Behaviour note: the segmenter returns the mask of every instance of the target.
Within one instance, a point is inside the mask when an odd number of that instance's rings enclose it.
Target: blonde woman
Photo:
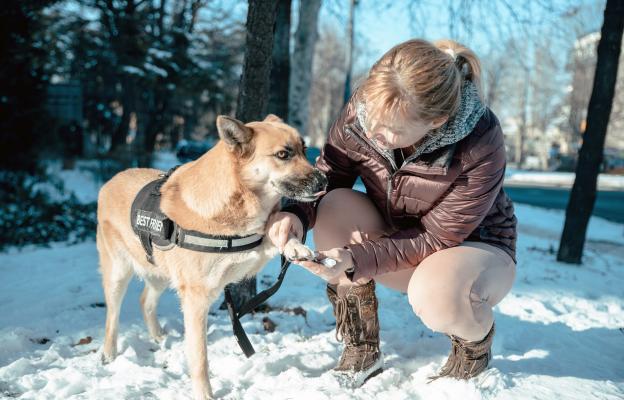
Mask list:
[[[336,369],[358,385],[382,370],[375,283],[406,293],[415,314],[432,330],[445,333],[451,340],[451,353],[437,377],[471,378],[486,369],[491,356],[491,346],[495,330],[492,309],[510,290],[515,277],[516,220],[512,203],[502,188],[505,166],[505,150],[501,128],[496,116],[483,103],[480,92],[480,64],[474,53],[458,43],[447,40],[433,44],[423,40],[411,40],[394,47],[378,60],[331,128],[317,165],[327,176],[329,184],[326,195],[314,203],[288,203],[269,220],[269,238],[282,249],[290,233],[300,237],[305,229],[314,228],[315,247],[323,254],[339,261],[333,270],[312,262],[300,262],[303,266],[327,281],[327,293],[337,319],[336,334],[346,345]],[[366,195],[351,189],[358,175],[366,188]]]

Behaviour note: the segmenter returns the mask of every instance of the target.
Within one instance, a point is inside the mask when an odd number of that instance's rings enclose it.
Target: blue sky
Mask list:
[[[553,39],[554,51],[564,61],[575,38],[564,30],[570,28],[561,13],[580,5],[577,17],[583,21],[583,30],[589,31],[599,29],[602,22],[603,0],[558,0],[540,2],[533,1],[514,2],[510,0],[496,0],[484,1],[472,11],[471,19],[473,26],[472,33],[466,32],[459,23],[453,33],[449,27],[449,1],[420,0],[420,24],[411,24],[411,18],[407,10],[411,1],[385,1],[391,6],[383,6],[381,0],[360,0],[356,16],[356,47],[368,49],[356,57],[356,70],[365,70],[386,51],[396,44],[414,37],[422,37],[429,40],[449,38],[462,42],[482,56],[492,48],[500,45],[504,38],[513,35],[520,37],[531,35],[548,28],[553,29],[554,25],[560,24],[562,29],[559,37]],[[338,31],[345,31],[349,0],[324,0],[320,17],[320,25],[325,24],[333,25]],[[525,20],[524,28],[520,28],[517,19]],[[451,0],[450,4],[460,4],[460,0]],[[510,9],[517,14],[514,18]],[[546,9],[551,6],[553,10]]]

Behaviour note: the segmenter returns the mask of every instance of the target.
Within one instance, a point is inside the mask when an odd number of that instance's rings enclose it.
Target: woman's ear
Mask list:
[[[440,127],[445,124],[448,120],[448,115],[444,115],[435,119],[431,122],[431,129],[436,129]]]

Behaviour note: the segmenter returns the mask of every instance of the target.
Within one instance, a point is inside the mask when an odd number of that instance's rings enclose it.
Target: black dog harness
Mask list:
[[[175,246],[201,252],[216,252],[225,253],[243,251],[256,247],[262,243],[263,235],[256,234],[244,236],[225,236],[211,235],[182,228],[164,214],[160,208],[161,194],[159,190],[177,167],[174,167],[164,174],[160,175],[158,179],[147,184],[138,193],[131,207],[131,223],[133,230],[139,237],[146,254],[147,260],[154,265],[153,252],[153,244],[162,250],[167,250]]]
[[[263,235],[256,234],[245,236],[226,236],[210,235],[192,230],[183,229],[164,214],[160,208],[161,193],[160,189],[178,166],[170,169],[167,173],[159,175],[159,178],[146,184],[138,193],[132,204],[130,216],[132,229],[137,234],[146,253],[146,259],[154,265],[153,249],[154,245],[161,250],[169,250],[175,246],[196,251],[226,253],[244,251],[258,246],[262,243]],[[224,288],[224,297],[232,323],[235,336],[239,345],[247,358],[256,353],[238,319],[253,311],[275,293],[281,285],[290,263],[282,254],[281,261],[281,269],[275,284],[253,297],[237,311],[231,294],[229,285]]]

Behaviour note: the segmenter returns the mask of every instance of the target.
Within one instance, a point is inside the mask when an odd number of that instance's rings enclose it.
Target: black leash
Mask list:
[[[255,351],[244,330],[240,322],[240,318],[256,309],[260,305],[270,298],[280,288],[286,273],[291,263],[282,254],[281,259],[281,268],[276,282],[270,287],[259,293],[243,305],[240,310],[236,311],[232,296],[230,290],[229,285],[224,288],[224,299],[232,322],[233,332],[240,347],[247,358],[251,357]],[[304,244],[306,239],[306,233],[304,233],[302,241]]]

